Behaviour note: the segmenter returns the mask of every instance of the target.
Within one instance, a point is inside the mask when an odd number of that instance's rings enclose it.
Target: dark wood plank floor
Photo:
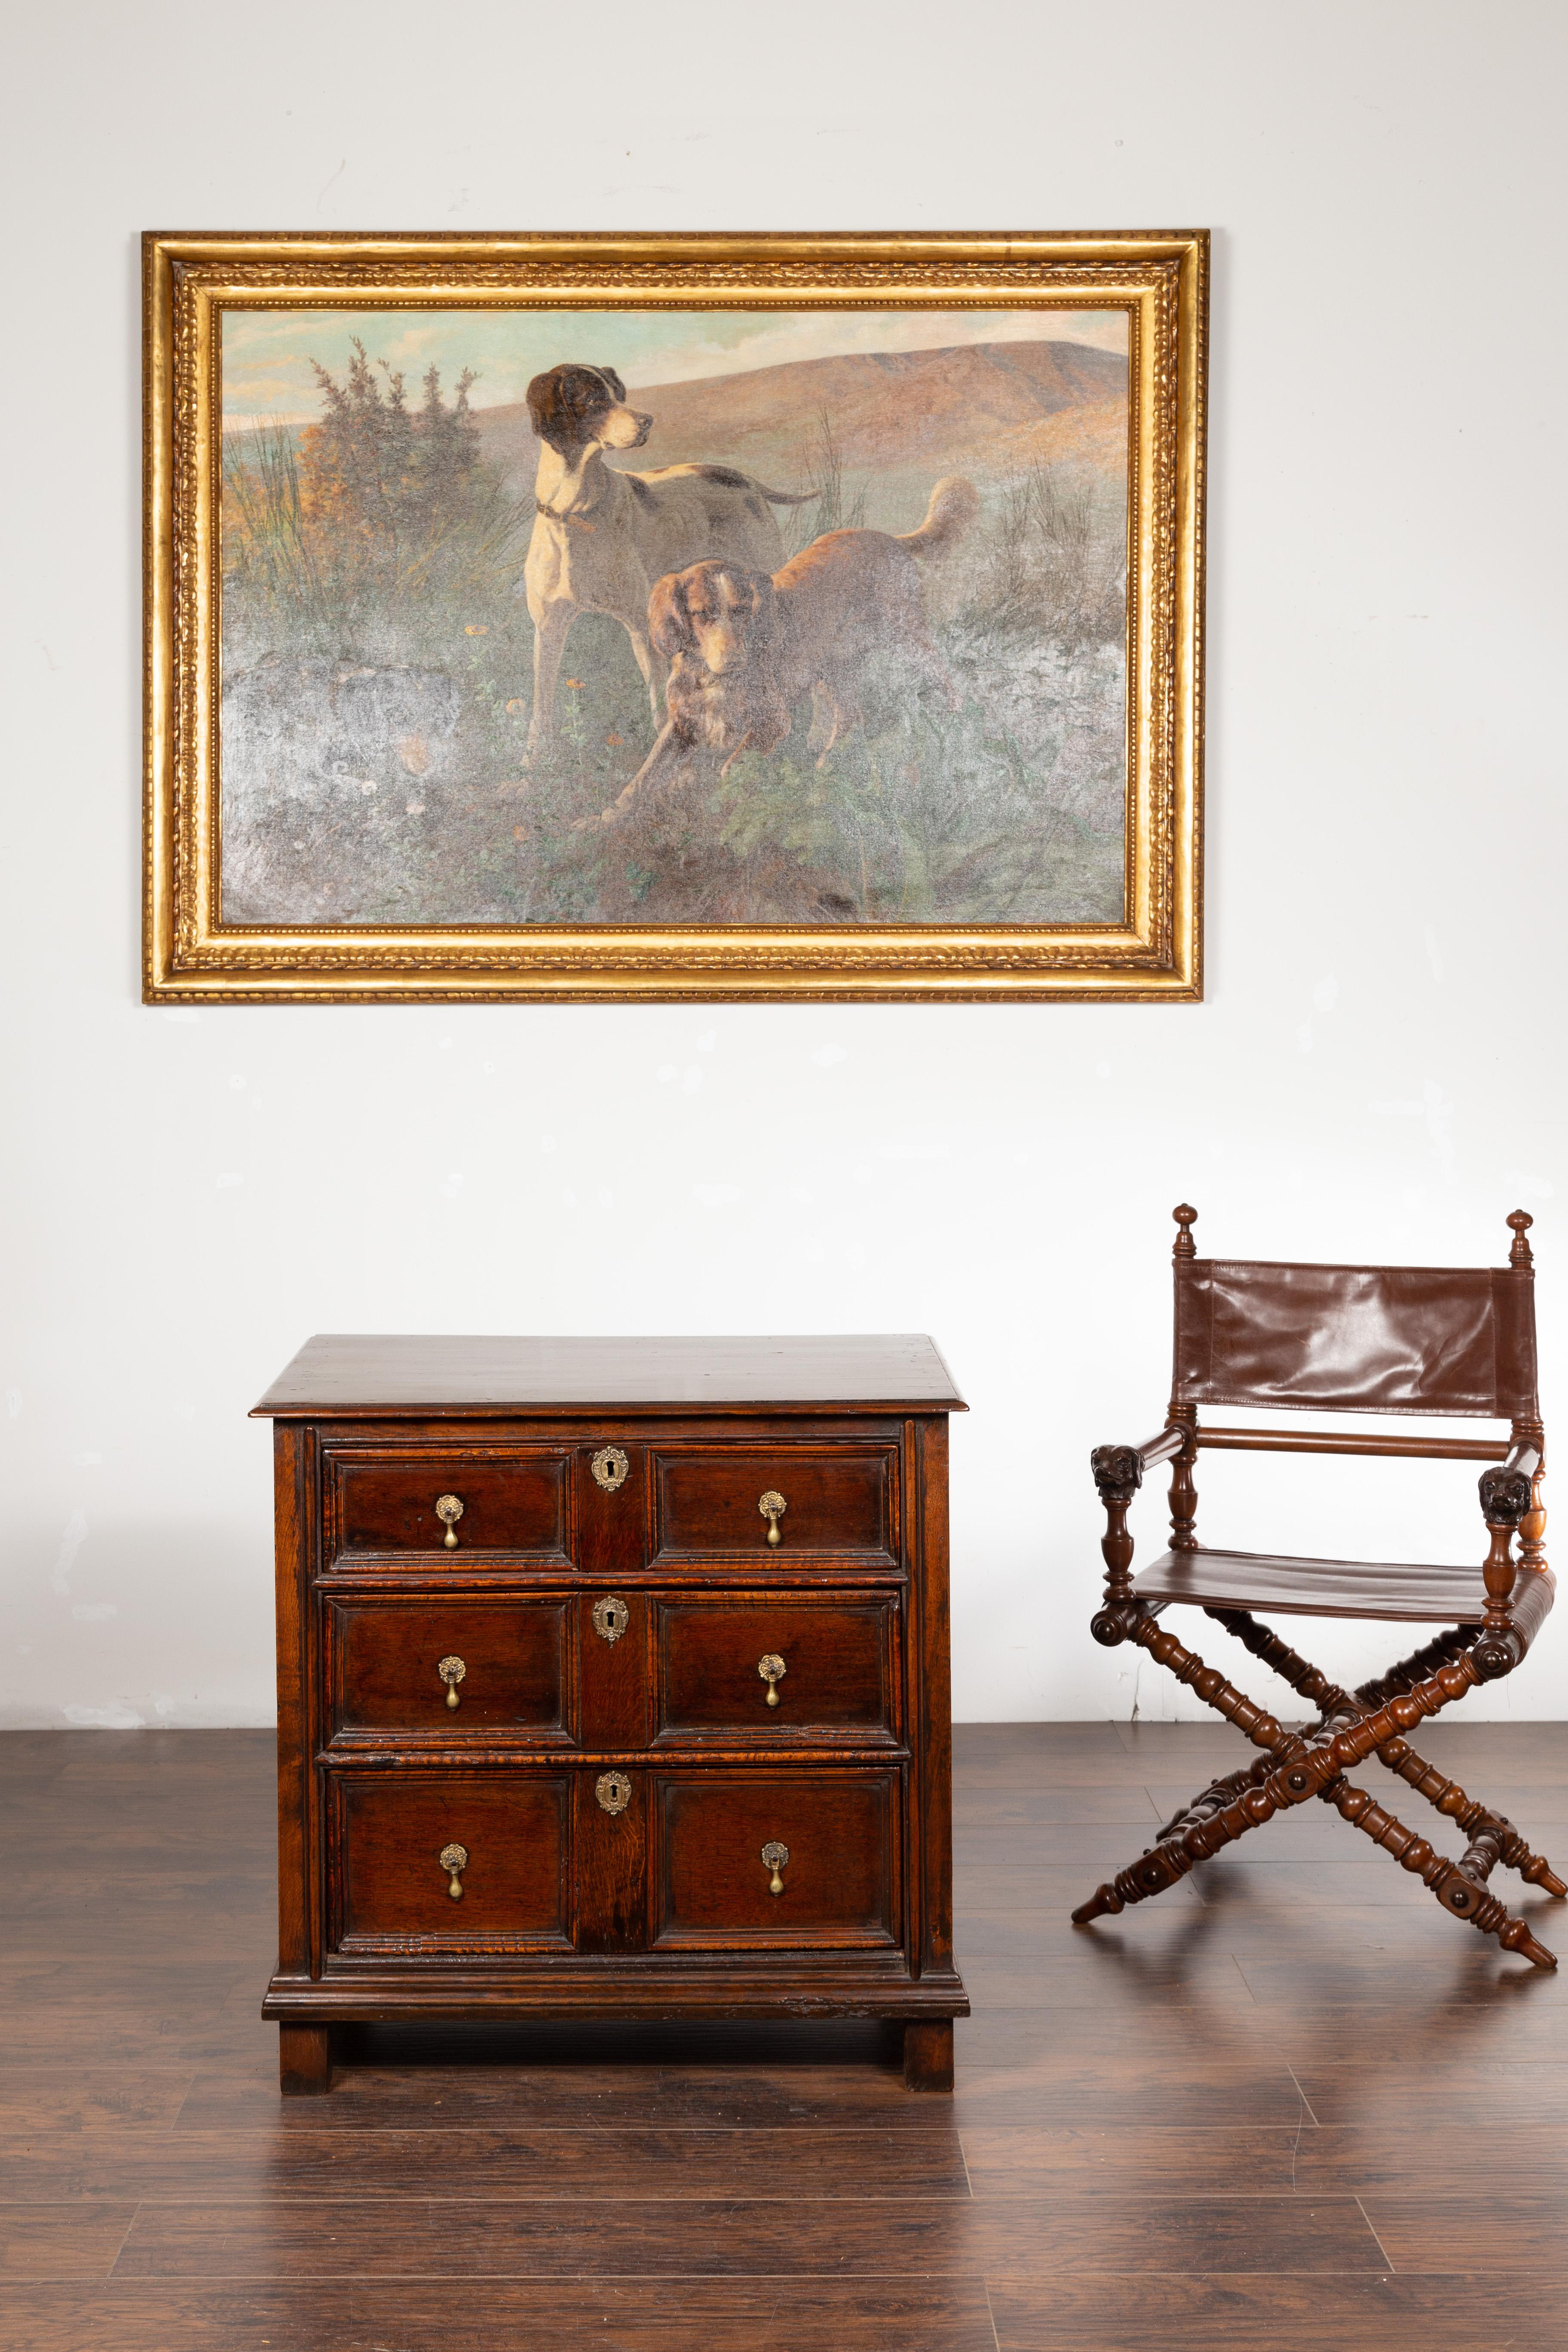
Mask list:
[[[1,1738],[0,2342],[7,2352],[1159,2352],[1414,2346],[1426,2352],[1568,2345],[1568,1975],[1541,1976],[1439,1912],[1423,1888],[1321,1805],[1275,1823],[1143,1909],[1075,1934],[1068,1907],[1141,1850],[1156,1821],[1247,1751],[1219,1727],[967,1727],[956,1738],[959,1953],[976,2013],[960,2031],[956,2096],[910,2096],[880,2030],[860,2026],[514,2033],[362,2032],[330,2098],[279,2102],[275,2033],[257,2015],[273,1951],[270,1738],[251,1733],[12,1734]],[[1505,1811],[1560,1866],[1568,1856],[1568,1726],[1431,1727],[1422,1749]],[[1509,1900],[1568,1961],[1568,1913],[1507,1878]],[[1361,1775],[1428,1827],[1420,1801],[1368,1765]]]

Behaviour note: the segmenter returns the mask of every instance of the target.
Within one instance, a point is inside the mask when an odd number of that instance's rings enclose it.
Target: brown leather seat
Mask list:
[[[1544,1968],[1556,1960],[1486,1887],[1500,1860],[1560,1898],[1568,1889],[1501,1815],[1475,1801],[1416,1756],[1401,1735],[1482,1682],[1509,1674],[1523,1660],[1551,1607],[1555,1585],[1544,1558],[1543,1436],[1537,1397],[1531,1218],[1515,1211],[1508,1266],[1483,1270],[1199,1260],[1191,1234],[1195,1210],[1175,1209],[1173,1390],[1164,1428],[1143,1445],[1097,1447],[1090,1461],[1108,1515],[1105,1594],[1090,1630],[1107,1646],[1135,1640],[1266,1752],[1260,1762],[1215,1783],[1164,1827],[1156,1844],[1072,1915],[1079,1925],[1158,1892],[1279,1810],[1318,1795],[1419,1874],[1443,1906]],[[1469,1459],[1489,1465],[1479,1482],[1489,1553],[1477,1568],[1368,1563],[1208,1549],[1196,1541],[1194,1463],[1203,1448]],[[1335,1686],[1253,1615],[1257,1608],[1289,1614],[1434,1623],[1449,1629],[1353,1695]],[[1204,1608],[1319,1711],[1304,1734],[1290,1734],[1157,1622],[1180,1602]],[[1205,1425],[1198,1408],[1215,1406],[1489,1419],[1510,1424],[1506,1440]],[[1346,1769],[1373,1753],[1470,1835],[1460,1861],[1446,1859],[1345,1778]],[[1133,1580],[1126,1513],[1147,1469],[1171,1462],[1172,1548]]]
[[[1384,1564],[1199,1549],[1184,1553],[1166,1552],[1134,1580],[1134,1592],[1142,1600],[1251,1610],[1262,1606],[1282,1613],[1364,1618],[1376,1621],[1482,1625],[1487,1596],[1481,1569],[1438,1565]],[[1543,1591],[1547,1580],[1536,1577],[1533,1589]]]

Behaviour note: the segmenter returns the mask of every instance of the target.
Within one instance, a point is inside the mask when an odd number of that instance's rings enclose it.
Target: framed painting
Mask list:
[[[146,791],[145,994],[148,1000],[1195,999],[1201,992],[1201,667],[1207,238],[1205,235],[592,236],[151,235],[144,240]]]

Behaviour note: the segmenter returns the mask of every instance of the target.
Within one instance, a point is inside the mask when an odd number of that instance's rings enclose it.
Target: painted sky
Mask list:
[[[374,358],[406,374],[411,393],[433,362],[447,388],[466,365],[479,376],[470,397],[477,407],[521,402],[531,377],[568,358],[615,367],[629,385],[667,383],[836,355],[939,348],[982,341],[1068,340],[1123,352],[1129,348],[1126,312],[1068,308],[1009,310],[747,312],[730,310],[486,310],[226,311],[223,320],[223,415],[230,425],[313,418],[320,411],[311,358],[340,377],[356,334]]]

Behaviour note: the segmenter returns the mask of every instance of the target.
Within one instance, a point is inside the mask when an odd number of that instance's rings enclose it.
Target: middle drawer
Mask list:
[[[330,1734],[361,1738],[416,1734],[443,1739],[482,1734],[545,1744],[567,1742],[574,1734],[577,1664],[571,1634],[576,1602],[559,1594],[510,1598],[436,1595],[391,1599],[357,1594],[331,1599],[323,1613],[324,1678]]]
[[[692,1742],[898,1744],[900,1737],[899,1594],[885,1591],[862,1595],[791,1593],[686,1595],[653,1600],[655,1676],[654,1743],[661,1747]]]

